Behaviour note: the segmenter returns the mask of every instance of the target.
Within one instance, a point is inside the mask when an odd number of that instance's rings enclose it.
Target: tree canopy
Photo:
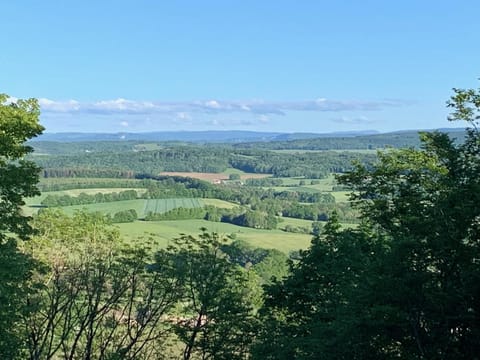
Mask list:
[[[457,145],[445,134],[436,132],[421,134],[422,149],[404,149],[380,153],[377,163],[368,168],[360,164],[351,172],[339,177],[339,181],[353,189],[352,201],[360,211],[361,225],[356,229],[341,230],[334,216],[314,239],[310,248],[301,254],[299,262],[290,264],[290,275],[268,287],[263,315],[264,325],[255,353],[257,358],[286,359],[389,359],[393,358],[416,359],[475,359],[480,352],[480,222],[480,135],[475,127],[480,109],[479,91],[457,90],[449,103],[455,110],[450,119],[466,120],[474,126],[467,131],[465,141]]]
[[[21,207],[24,203],[23,198],[40,194],[36,186],[39,170],[33,162],[23,159],[26,155],[32,151],[31,147],[25,145],[25,141],[40,134],[44,128],[39,124],[39,107],[37,101],[33,99],[15,101],[4,94],[0,94],[0,358],[12,358],[17,354],[21,338],[18,327],[19,321],[26,311],[25,296],[32,263],[30,258],[18,251],[17,244],[18,239],[26,240],[32,233],[32,229],[28,222],[29,218],[22,214]]]

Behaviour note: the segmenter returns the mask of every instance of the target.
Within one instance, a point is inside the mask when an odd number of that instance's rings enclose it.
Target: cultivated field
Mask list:
[[[322,179],[309,179],[298,177],[284,178],[280,178],[283,182],[282,186],[270,187],[277,191],[289,191],[312,192],[328,192],[332,194],[335,198],[336,202],[349,202],[349,197],[350,191],[333,191],[333,187],[338,184],[337,183],[334,176],[331,175],[326,178]],[[299,185],[302,181],[305,185]],[[319,183],[311,184],[312,181]]]
[[[84,209],[93,212],[100,212],[113,215],[114,213],[125,210],[134,209],[140,218],[145,217],[149,212],[162,213],[179,207],[190,208],[202,207],[208,205],[215,206],[221,208],[232,208],[238,205],[229,202],[217,199],[181,198],[172,198],[168,199],[144,199],[126,200],[110,202],[81,205],[77,205],[61,207],[67,214],[72,214],[76,211]],[[88,194],[94,194],[99,192],[108,193],[117,191],[128,190],[126,189],[108,189],[113,191],[98,191],[107,189],[77,189],[73,190],[46,192],[39,196],[26,199],[26,204],[24,207],[24,213],[30,216],[37,212],[41,205],[41,201],[48,195],[59,195],[68,194],[74,196],[84,192]],[[144,189],[138,189],[139,191],[144,191]]]
[[[174,198],[170,199],[150,199],[146,200],[145,205],[144,211],[142,212],[145,217],[149,212],[156,213],[163,213],[173,209],[181,207],[184,208],[199,208],[204,206],[204,202],[200,199],[194,198]]]

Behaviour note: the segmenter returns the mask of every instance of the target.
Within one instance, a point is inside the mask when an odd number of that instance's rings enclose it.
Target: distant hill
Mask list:
[[[372,149],[382,149],[387,147],[400,148],[418,148],[420,145],[419,132],[424,131],[433,131],[431,130],[409,130],[387,133],[381,133],[366,135],[348,135],[340,136],[337,134],[330,136],[318,136],[314,138],[290,139],[279,141],[274,140],[269,142],[245,142],[233,145],[238,148],[272,150],[349,150]],[[448,133],[450,137],[459,141],[463,138],[464,132],[464,128],[452,128],[450,129],[441,129],[440,131]]]
[[[82,152],[114,152],[154,150],[168,146],[209,145],[228,146],[240,149],[279,150],[366,150],[382,149],[387,147],[400,148],[412,147],[416,148],[420,147],[419,130],[409,130],[386,133],[379,133],[371,131],[363,132],[340,132],[319,134],[311,133],[279,133],[239,131],[206,131],[196,132],[182,131],[176,132],[120,133],[115,134],[103,133],[46,133],[30,142],[35,149],[37,154],[72,154]],[[457,141],[462,141],[465,129],[457,128],[441,129]]]
[[[166,131],[164,132],[126,133],[128,132],[116,133],[46,133],[37,138],[36,141],[82,142],[89,141],[117,141],[121,140],[130,141],[157,141],[161,142],[168,141],[193,142],[230,142],[261,141],[271,141],[283,133],[267,132],[233,131]]]
[[[231,130],[233,131],[173,131],[157,132],[135,133],[46,133],[32,141],[82,142],[97,141],[117,141],[121,140],[130,141],[174,141],[200,143],[231,143],[256,142],[285,141],[326,137],[336,137],[341,136],[350,137],[378,133],[372,130],[366,131],[332,132],[332,133],[292,133],[267,132],[243,131]]]

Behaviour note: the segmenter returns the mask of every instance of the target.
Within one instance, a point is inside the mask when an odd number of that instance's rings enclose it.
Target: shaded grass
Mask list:
[[[208,198],[203,198],[201,199],[204,204],[208,206],[209,205],[214,206],[219,208],[223,208],[230,209],[238,206],[238,205],[231,202],[226,201],[218,199]]]

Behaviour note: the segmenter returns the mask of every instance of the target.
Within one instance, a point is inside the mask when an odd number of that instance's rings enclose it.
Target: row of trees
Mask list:
[[[41,205],[49,207],[57,207],[77,205],[84,205],[89,204],[109,202],[129,200],[133,200],[139,198],[137,191],[132,189],[133,190],[126,190],[118,192],[105,193],[99,192],[95,194],[90,195],[82,192],[77,196],[71,196],[67,194],[58,195],[54,194],[49,194],[41,201]]]
[[[230,223],[235,225],[260,229],[276,229],[278,222],[278,220],[276,216],[270,212],[264,211],[253,210],[243,207],[238,207],[230,209],[220,208],[213,206],[204,206],[206,207],[188,208],[178,207],[162,213],[149,212],[144,219],[148,221],[175,220],[198,219],[204,219],[209,221]]]

